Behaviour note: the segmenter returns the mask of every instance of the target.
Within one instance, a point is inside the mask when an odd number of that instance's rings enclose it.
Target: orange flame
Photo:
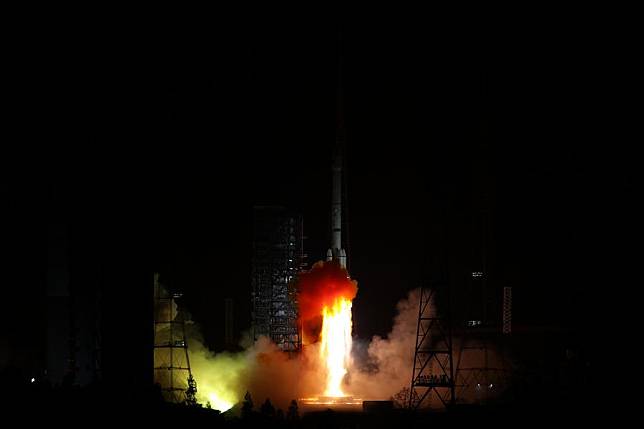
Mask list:
[[[342,389],[342,382],[349,366],[352,343],[352,315],[351,311],[352,301],[357,292],[357,283],[349,277],[348,272],[337,261],[317,262],[311,270],[300,275],[298,288],[299,290],[298,299],[305,343],[320,341],[319,357],[325,371],[326,381],[324,395],[328,397],[339,397],[346,396]]]

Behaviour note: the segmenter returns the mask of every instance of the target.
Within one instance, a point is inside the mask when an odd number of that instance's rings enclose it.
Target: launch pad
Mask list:
[[[361,409],[363,404],[363,399],[357,398],[350,396],[335,397],[327,396],[317,396],[319,397],[302,398],[298,401],[304,412],[308,412],[319,411],[328,409],[348,411],[356,411]]]

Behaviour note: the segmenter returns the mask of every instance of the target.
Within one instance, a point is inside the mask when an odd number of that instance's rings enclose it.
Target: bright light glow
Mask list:
[[[325,365],[326,371],[326,383],[324,395],[331,397],[337,397],[346,396],[342,389],[342,385],[343,379],[347,372],[347,367],[349,366],[352,343],[352,338],[351,334],[352,328],[351,300],[339,297],[334,302],[331,308],[325,306],[322,313],[323,321],[321,336],[321,343],[320,352],[322,361]]]
[[[245,391],[243,376],[247,370],[249,363],[246,354],[239,354],[223,353],[214,355],[205,349],[199,344],[191,343],[188,350],[192,372],[197,383],[197,401],[204,406],[209,402],[212,408],[224,412],[231,408],[242,399]]]
[[[228,401],[219,397],[216,393],[209,393],[208,396],[208,402],[210,402],[211,408],[224,412],[228,410],[233,407],[234,403]]]
[[[31,378],[31,383],[34,383],[35,382],[35,378]]]

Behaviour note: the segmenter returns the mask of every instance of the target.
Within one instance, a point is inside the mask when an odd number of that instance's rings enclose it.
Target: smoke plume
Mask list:
[[[349,386],[347,390],[364,399],[389,399],[404,387],[409,386],[411,378],[411,366],[413,362],[417,323],[420,290],[416,289],[408,293],[407,297],[397,304],[398,313],[395,317],[392,330],[386,337],[374,336],[366,346],[366,357],[354,356],[354,364],[350,371]]]
[[[286,409],[291,400],[319,395],[324,382],[324,369],[320,357],[315,329],[305,332],[310,341],[304,345],[302,352],[292,357],[282,351],[267,338],[262,337],[253,344],[250,340],[244,351],[237,353],[212,353],[204,344],[197,326],[191,323],[187,327],[189,357],[193,375],[197,382],[197,400],[204,405],[208,403],[214,408],[225,411],[242,401],[246,391],[250,392],[255,404],[260,404],[268,397],[276,407]],[[397,311],[391,332],[383,337],[375,336],[369,341],[354,340],[355,345],[352,362],[345,380],[343,390],[354,397],[369,400],[387,400],[409,385],[414,354],[420,289],[415,289],[397,304]],[[324,303],[331,303],[336,295],[352,299],[357,291],[357,283],[349,278],[346,270],[335,263],[321,262],[300,277],[298,298],[304,331],[320,322],[320,312]],[[480,359],[473,356],[464,356],[464,361],[469,365]],[[456,363],[459,339],[455,339],[454,358]],[[494,359],[499,357],[492,351],[490,358]]]
[[[305,396],[316,389],[319,382],[318,364],[316,360],[310,361],[307,357],[309,353],[292,358],[281,350],[266,337],[261,337],[251,346],[239,353],[214,353],[206,348],[196,330],[187,341],[192,372],[197,382],[197,401],[204,405],[209,403],[213,408],[226,411],[242,400],[246,392],[249,391],[256,405],[269,398],[276,407],[286,409],[291,400]]]
[[[197,400],[203,404],[210,403],[214,409],[227,410],[242,400],[247,390],[258,404],[269,398],[275,406],[286,409],[290,400],[319,394],[324,381],[324,376],[317,343],[305,345],[302,353],[295,358],[291,358],[268,339],[263,337],[240,353],[212,353],[205,345],[195,324],[187,330],[190,362],[198,387]],[[385,338],[376,336],[364,344],[367,350],[365,358],[355,357],[345,384],[346,391],[356,397],[367,399],[387,399],[409,384],[417,322],[419,293],[416,289],[397,305],[398,314],[395,318],[392,331]],[[317,303],[329,300],[335,295],[354,297],[357,290],[356,282],[348,279],[346,271],[337,264],[319,263],[301,279],[300,307],[303,320],[313,321],[320,310]]]

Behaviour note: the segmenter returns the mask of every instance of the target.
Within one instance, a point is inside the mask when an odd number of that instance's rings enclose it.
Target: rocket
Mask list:
[[[332,165],[332,179],[331,236],[331,245],[327,252],[327,261],[337,260],[343,268],[347,268],[347,256],[346,251],[342,247],[342,192],[343,160],[342,155],[346,134],[344,123],[344,117],[343,100],[344,102],[342,79],[342,39],[340,31],[338,34],[338,68],[336,100],[336,148],[334,161]]]
[[[331,222],[331,246],[327,251],[327,261],[337,260],[343,268],[346,268],[346,263],[347,257],[345,249],[342,248],[342,157],[339,151],[335,157],[332,167],[332,199]]]

